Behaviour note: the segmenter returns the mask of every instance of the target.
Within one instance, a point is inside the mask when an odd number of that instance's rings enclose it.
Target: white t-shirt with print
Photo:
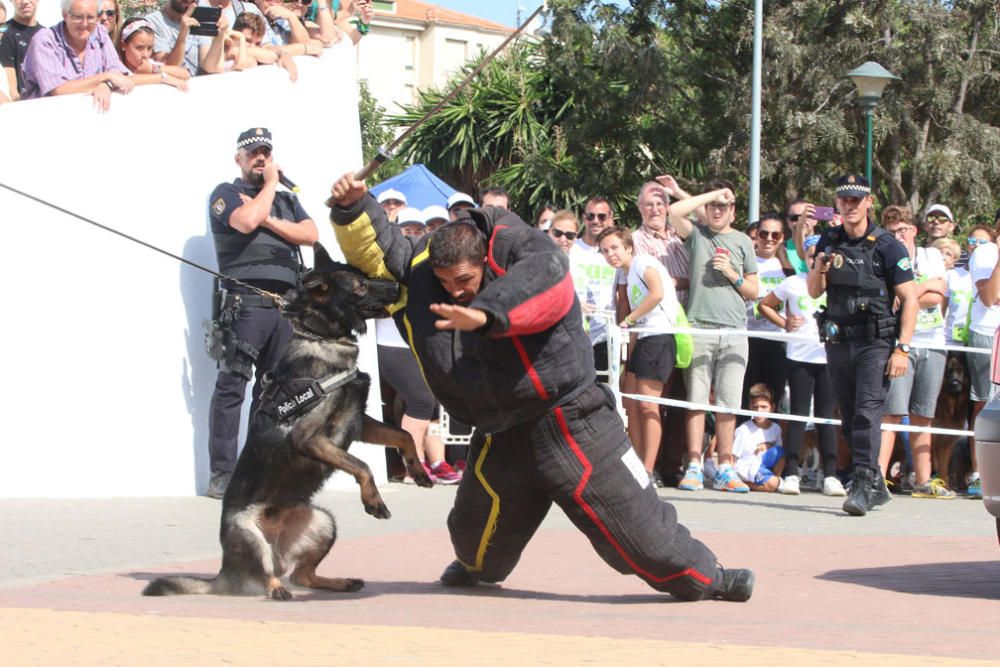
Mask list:
[[[741,479],[746,482],[753,482],[761,466],[763,453],[757,451],[761,445],[778,446],[782,445],[781,434],[781,427],[777,422],[773,422],[766,430],[761,428],[751,420],[740,425],[735,432],[732,454],[735,460],[734,467]]]
[[[632,260],[628,273],[626,287],[630,306],[633,310],[646,300],[649,294],[648,281],[643,277],[650,268],[658,273],[663,290],[663,296],[659,304],[636,322],[636,327],[657,329],[661,330],[675,325],[679,304],[674,286],[668,271],[657,258],[649,255],[635,255]],[[661,332],[638,332],[638,338],[656,335]]]
[[[915,329],[911,342],[916,348],[922,344],[929,345],[943,345],[945,341],[944,329],[945,325],[943,310],[940,304],[932,307],[918,309]],[[914,269],[915,283],[919,284],[935,278],[946,278],[947,271],[945,267],[943,256],[937,248],[917,248]]]
[[[757,299],[747,303],[747,329],[759,331],[781,331],[778,327],[765,318],[760,314],[758,304],[778,285],[786,278],[780,261],[776,256],[766,260],[757,255],[759,293]]]
[[[797,316],[803,318],[804,324],[792,333],[800,335],[807,335],[814,338],[816,342],[786,341],[786,358],[803,363],[826,364],[826,354],[824,345],[820,342],[818,324],[814,314],[822,307],[826,305],[826,293],[821,294],[816,300],[809,296],[805,273],[787,278],[773,290],[773,294],[785,305],[785,316]]]
[[[974,288],[969,272],[966,268],[957,267],[948,271],[946,295],[948,299],[945,321],[945,332],[947,344],[964,345],[967,341],[967,337],[961,337],[962,331],[967,331],[971,305],[974,295]]]
[[[581,304],[588,304],[599,310],[614,310],[613,299],[616,280],[616,269],[610,266],[601,254],[598,247],[589,245],[579,237],[571,246],[569,254],[570,271],[576,292]],[[587,319],[590,340],[593,345],[607,340],[607,324],[604,317],[590,315]]]
[[[969,264],[969,274],[975,296],[972,308],[969,326],[971,330],[981,335],[991,337],[995,335],[997,327],[1000,326],[1000,306],[986,307],[979,298],[976,283],[981,280],[989,280],[998,260],[998,248],[996,244],[988,243],[977,247],[970,257]]]

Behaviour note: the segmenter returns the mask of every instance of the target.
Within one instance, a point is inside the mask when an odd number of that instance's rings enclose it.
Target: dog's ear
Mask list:
[[[314,253],[314,258],[315,270],[325,273],[331,273],[340,265],[332,260],[325,248],[318,242],[313,245]]]

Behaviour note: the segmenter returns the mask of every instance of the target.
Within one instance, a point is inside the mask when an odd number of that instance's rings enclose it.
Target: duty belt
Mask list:
[[[223,308],[228,308],[234,306],[241,306],[271,308],[275,308],[279,306],[273,298],[267,297],[261,295],[226,292]]]

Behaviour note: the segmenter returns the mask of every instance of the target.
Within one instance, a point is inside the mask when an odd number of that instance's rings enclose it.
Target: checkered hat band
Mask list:
[[[862,192],[866,194],[870,194],[870,187],[857,184],[847,184],[841,186],[837,188],[837,195],[845,192],[849,192],[853,193]]]
[[[237,146],[238,150],[252,144],[266,144],[272,147],[272,143],[271,139],[265,136],[252,136],[254,137],[249,137],[238,142]]]

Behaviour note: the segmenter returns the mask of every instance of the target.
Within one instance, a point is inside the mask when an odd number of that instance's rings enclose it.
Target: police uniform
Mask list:
[[[226,280],[221,286],[225,290],[221,308],[226,338],[225,355],[221,361],[210,410],[209,439],[210,466],[212,473],[209,494],[219,493],[212,485],[220,484],[222,489],[237,460],[237,445],[241,409],[248,380],[256,375],[252,393],[251,413],[255,410],[261,393],[261,377],[275,367],[292,335],[291,326],[282,316],[274,300]],[[209,201],[209,214],[220,273],[266,291],[282,294],[296,285],[301,266],[299,247],[262,226],[247,235],[228,225],[231,213],[244,204],[241,194],[253,199],[259,194],[261,187],[238,178],[231,183],[220,184],[213,191]],[[287,221],[300,222],[309,218],[294,193],[279,191],[275,195],[269,215]],[[252,150],[262,145],[271,146],[271,135],[266,128],[254,128],[240,135],[236,148]]]
[[[824,233],[817,246],[817,254],[826,253],[830,261],[826,276],[827,307],[819,316],[821,336],[825,342],[829,374],[841,413],[842,427],[852,453],[854,483],[870,485],[870,504],[882,504],[889,499],[878,465],[881,432],[880,428],[889,381],[886,372],[887,363],[896,343],[898,318],[893,306],[895,299],[894,287],[914,279],[907,249],[891,234],[869,222],[863,236],[850,238],[843,226],[832,228]],[[865,179],[848,175],[838,181],[837,196],[865,197],[871,192]],[[865,513],[851,511],[845,501],[845,510],[851,513]]]

